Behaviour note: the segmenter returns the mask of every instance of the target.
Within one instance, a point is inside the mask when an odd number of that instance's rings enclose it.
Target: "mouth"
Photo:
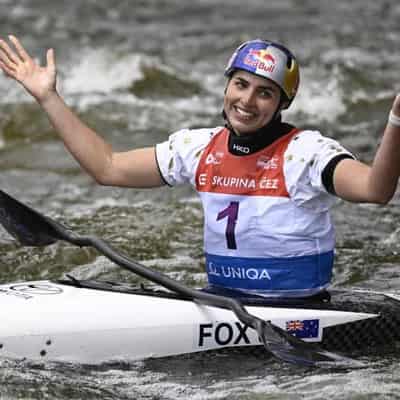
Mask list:
[[[257,117],[257,114],[254,112],[235,105],[233,108],[234,110],[241,119],[248,120],[252,119]]]

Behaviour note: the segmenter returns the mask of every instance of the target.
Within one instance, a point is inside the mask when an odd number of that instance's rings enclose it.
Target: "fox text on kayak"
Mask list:
[[[251,345],[249,344],[259,343],[258,339],[255,338],[254,331],[250,329],[248,325],[245,325],[239,322],[216,322],[214,323],[205,323],[198,325],[198,339],[197,346],[201,348],[214,347],[215,345],[222,346]]]

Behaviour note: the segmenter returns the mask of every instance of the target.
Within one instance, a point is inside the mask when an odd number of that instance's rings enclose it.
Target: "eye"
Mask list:
[[[238,80],[240,79],[234,81],[234,85],[238,88],[243,89],[241,88],[246,88],[247,86],[246,82],[242,80]]]
[[[268,89],[261,89],[259,93],[261,97],[266,98],[272,98],[274,95],[274,93]]]

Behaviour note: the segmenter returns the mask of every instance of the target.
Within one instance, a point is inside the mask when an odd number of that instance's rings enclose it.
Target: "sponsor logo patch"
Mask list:
[[[205,164],[208,165],[212,164],[213,165],[219,165],[224,154],[221,152],[216,152],[215,154],[211,153],[208,154],[206,160],[205,159]]]
[[[276,61],[274,56],[267,50],[259,49],[250,49],[248,54],[244,60],[244,64],[245,64],[251,67],[271,73],[274,71],[276,65]]]
[[[22,298],[27,300],[32,298],[38,295],[55,295],[60,294],[64,291],[60,288],[49,284],[32,284],[20,283],[22,284],[17,284],[2,288],[0,288],[0,294],[2,294]]]
[[[242,146],[237,144],[234,144],[233,147],[233,149],[237,151],[245,154],[249,154],[250,152],[250,148],[246,146]]]

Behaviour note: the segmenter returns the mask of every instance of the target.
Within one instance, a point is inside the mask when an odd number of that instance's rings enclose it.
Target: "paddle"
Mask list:
[[[81,247],[88,246],[93,247],[106,257],[120,266],[175,292],[202,304],[231,309],[242,323],[256,330],[260,339],[267,350],[279,359],[292,363],[308,366],[331,367],[360,367],[359,363],[351,359],[325,351],[313,345],[304,342],[269,322],[248,313],[242,304],[235,299],[208,293],[190,288],[156,271],[150,269],[134,261],[119,253],[103,240],[94,236],[81,236],[66,227],[11,197],[6,193],[0,190],[0,222],[7,231],[23,245],[28,246],[45,246],[62,240]]]

